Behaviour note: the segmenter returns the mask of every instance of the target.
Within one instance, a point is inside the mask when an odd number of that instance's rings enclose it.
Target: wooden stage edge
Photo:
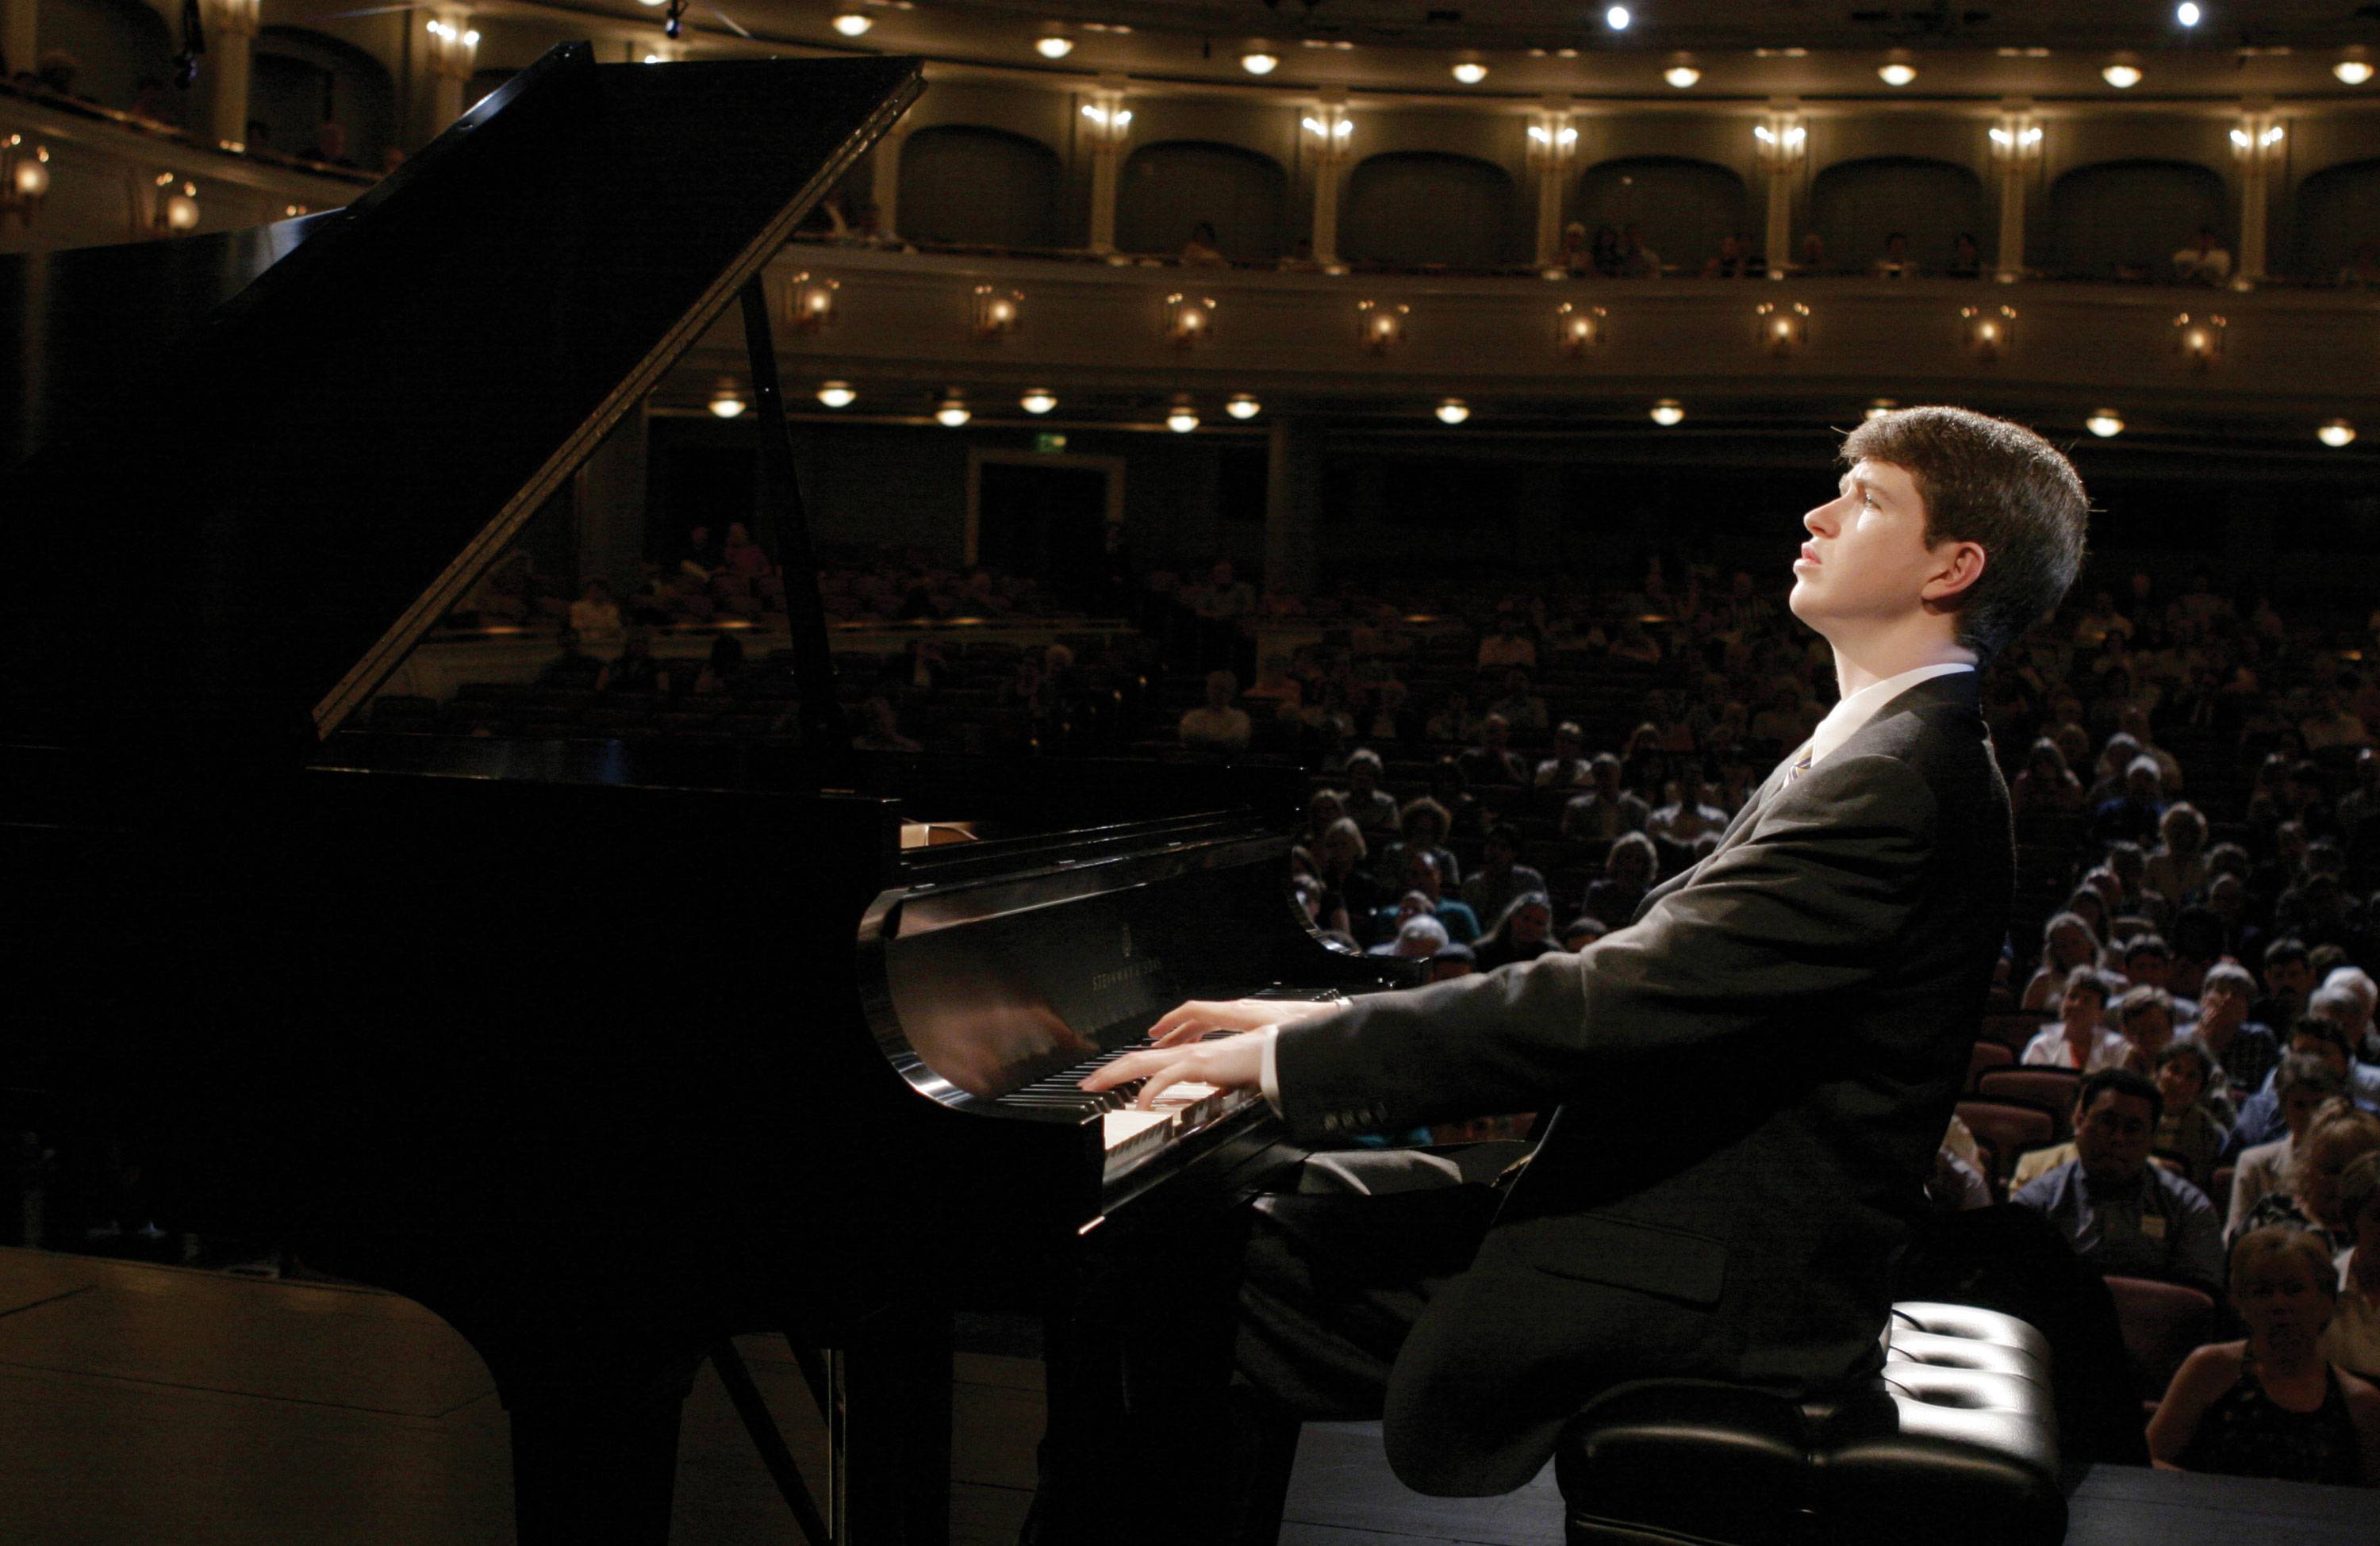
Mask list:
[[[506,1422],[480,1359],[444,1323],[407,1299],[370,1289],[21,1250],[0,1250],[0,1542],[9,1546],[111,1546],[167,1540],[184,1546],[500,1546],[513,1540]],[[2072,1546],[2368,1546],[2380,1540],[2380,1492],[2093,1467],[2073,1494]],[[1388,1473],[1374,1424],[1315,1424],[1303,1440],[1281,1541],[1289,1546],[1559,1546],[1560,1510],[1549,1474],[1505,1498],[1445,1500],[1411,1493]],[[1039,1363],[1014,1351],[972,1349],[957,1355],[952,1538],[964,1546],[1008,1546],[1028,1505],[1043,1406]],[[685,1410],[672,1546],[791,1541],[799,1538],[714,1375],[706,1368]],[[739,1343],[791,1448],[820,1484],[824,1442],[799,1373],[781,1338],[749,1336]]]

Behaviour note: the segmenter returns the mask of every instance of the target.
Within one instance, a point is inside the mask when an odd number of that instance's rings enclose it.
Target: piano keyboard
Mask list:
[[[1197,1129],[1261,1101],[1260,1093],[1245,1089],[1225,1090],[1200,1082],[1180,1082],[1166,1089],[1150,1110],[1140,1110],[1135,1104],[1145,1081],[1135,1080],[1110,1091],[1095,1093],[1081,1090],[1079,1081],[1123,1053],[1147,1047],[1145,1042],[1135,1047],[1117,1048],[998,1097],[998,1104],[1100,1117],[1105,1157],[1103,1179],[1111,1180]]]

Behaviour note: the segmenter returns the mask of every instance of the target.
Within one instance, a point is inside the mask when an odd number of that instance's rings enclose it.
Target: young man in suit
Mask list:
[[[1305,1417],[1384,1416],[1388,1455],[1400,1478],[1429,1493],[1478,1496],[1520,1487],[1544,1464],[1563,1425],[1599,1391],[1633,1378],[1702,1376],[1800,1395],[1872,1372],[1889,1303],[1888,1278],[1961,1084],[2003,935],[2013,882],[2010,806],[1979,711],[1978,668],[2058,604],[2082,559],[2087,499],[2070,463],[2031,430],[1961,409],[1925,406],[1882,416],[1849,435],[1838,496],[1808,512],[1790,606],[1833,646],[1842,701],[1744,804],[1712,853],[1647,896],[1634,921],[1579,952],[1342,1005],[1193,1001],[1159,1021],[1156,1048],[1119,1058],[1087,1086],[1145,1079],[1142,1102],[1180,1080],[1262,1088],[1296,1134],[1318,1141],[1494,1113],[1560,1107],[1525,1168],[1510,1186],[1273,1202],[1251,1243],[1236,1340],[1241,1376]]]

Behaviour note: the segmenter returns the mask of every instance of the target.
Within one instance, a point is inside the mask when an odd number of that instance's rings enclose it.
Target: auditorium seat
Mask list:
[[[2208,1294],[2187,1286],[2107,1274],[2106,1281],[2116,1304],[2126,1349],[2143,1402],[2152,1407],[2162,1398],[2173,1376],[2191,1351],[2212,1337],[2214,1323],[2214,1301]]]
[[[2046,1343],[2032,1327],[2003,1314],[1960,1305],[1912,1303],[1897,1306],[1883,1336],[1886,1361],[1879,1375],[1833,1397],[1800,1401],[1743,1386],[1706,1381],[1653,1381],[1621,1386],[1595,1402],[1561,1434],[1555,1461],[1569,1546],[1884,1546],[1916,1540],[1934,1546],[2050,1546],[2063,1539],[2066,1523]]]
[[[1971,1049],[1968,1087],[1973,1089],[1976,1079],[1987,1070],[2012,1066],[2015,1055],[2006,1045],[1995,1041],[1978,1040]]]
[[[1979,1141],[1988,1147],[1995,1160],[1994,1190],[2003,1190],[2017,1153],[2054,1141],[2056,1124],[2049,1113],[2036,1106],[2012,1101],[1977,1098],[1958,1101],[1955,1112]]]
[[[2077,1071],[2037,1066],[2020,1066],[1983,1072],[1974,1080],[1977,1097],[1996,1101],[2017,1101],[2036,1106],[2051,1115],[2057,1138],[2070,1137],[2070,1115],[2082,1077]]]

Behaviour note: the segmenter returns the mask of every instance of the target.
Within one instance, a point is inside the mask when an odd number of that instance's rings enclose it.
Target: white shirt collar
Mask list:
[[[1812,765],[1821,762],[1864,727],[1886,704],[1908,689],[1930,679],[1976,669],[1971,663],[1956,662],[1924,666],[1873,683],[1840,701],[1823,719],[1814,731],[1810,742]]]

